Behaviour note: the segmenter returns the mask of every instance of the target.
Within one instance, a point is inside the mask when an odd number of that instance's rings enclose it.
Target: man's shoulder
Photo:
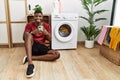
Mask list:
[[[35,22],[29,22],[28,24],[27,22],[27,26],[35,26]]]
[[[34,25],[36,23],[32,21],[33,22],[26,23],[29,25]]]

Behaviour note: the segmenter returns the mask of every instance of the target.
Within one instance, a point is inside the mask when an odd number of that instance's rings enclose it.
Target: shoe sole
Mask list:
[[[35,72],[35,69],[34,69],[32,74],[31,75],[27,75],[27,78],[29,78],[33,76],[34,76]]]
[[[26,55],[23,59],[23,64],[25,64],[25,61],[27,57]]]

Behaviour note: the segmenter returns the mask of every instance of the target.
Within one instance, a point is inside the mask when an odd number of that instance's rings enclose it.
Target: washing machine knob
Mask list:
[[[66,19],[66,17],[63,17],[63,19]]]

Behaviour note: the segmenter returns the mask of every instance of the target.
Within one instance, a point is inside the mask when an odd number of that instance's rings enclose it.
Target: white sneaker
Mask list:
[[[23,60],[23,64],[25,64],[28,60],[27,61],[27,56],[24,56]]]

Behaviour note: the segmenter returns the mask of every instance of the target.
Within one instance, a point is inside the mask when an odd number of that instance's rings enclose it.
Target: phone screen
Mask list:
[[[39,30],[43,31],[43,26],[38,26],[38,30]]]

